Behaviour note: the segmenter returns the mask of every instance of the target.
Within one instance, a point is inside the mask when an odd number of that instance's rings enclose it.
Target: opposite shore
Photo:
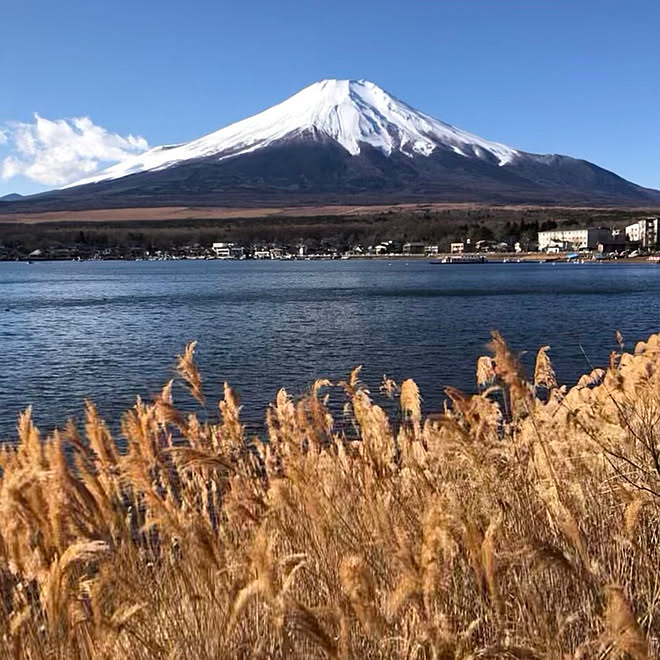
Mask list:
[[[197,256],[158,251],[154,254],[135,256],[118,253],[96,254],[86,258],[66,256],[53,256],[31,255],[13,258],[0,258],[1,263],[75,262],[122,261],[204,261],[237,262],[298,261],[343,261],[348,260],[371,261],[401,261],[406,260],[425,261],[431,264],[480,264],[521,264],[542,263],[551,264],[562,263],[585,264],[600,264],[604,263],[660,265],[660,255],[656,254],[627,257],[612,257],[589,254],[577,257],[570,253],[556,254],[549,255],[545,253],[502,253],[498,254],[486,253],[472,253],[468,255],[457,255],[449,253],[439,253],[433,256],[412,254],[360,255],[353,254],[347,255],[317,254],[303,256],[289,255],[282,257],[270,258]]]

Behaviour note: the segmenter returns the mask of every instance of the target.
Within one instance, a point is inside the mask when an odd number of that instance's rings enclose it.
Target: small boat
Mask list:
[[[478,264],[489,263],[485,256],[481,255],[449,255],[440,260],[436,260],[428,262],[434,265],[445,264]]]

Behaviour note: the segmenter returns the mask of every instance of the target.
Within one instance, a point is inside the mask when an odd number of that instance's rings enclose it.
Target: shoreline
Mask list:
[[[660,256],[656,255],[642,256],[630,258],[593,258],[571,259],[562,254],[549,256],[542,253],[517,254],[513,253],[501,253],[495,258],[490,257],[490,253],[468,253],[468,257],[483,258],[483,261],[460,260],[460,256],[447,253],[440,253],[434,256],[413,254],[365,255],[345,255],[341,256],[323,255],[293,256],[289,258],[264,259],[246,258],[219,258],[166,256],[153,258],[106,257],[82,259],[70,258],[42,258],[37,256],[12,259],[0,259],[0,263],[24,263],[29,264],[55,262],[72,262],[76,263],[93,262],[111,262],[115,261],[130,262],[196,261],[225,262],[261,262],[314,261],[397,261],[412,260],[418,262],[426,261],[430,264],[454,265],[517,264],[554,264],[558,263],[583,265],[607,263],[660,265]],[[442,259],[457,259],[452,262],[443,262]]]

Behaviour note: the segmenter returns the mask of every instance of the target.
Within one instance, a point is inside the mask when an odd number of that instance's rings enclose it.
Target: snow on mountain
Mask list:
[[[409,156],[417,155],[427,156],[439,148],[449,149],[462,156],[492,161],[503,167],[524,153],[502,144],[485,140],[427,115],[399,100],[370,81],[325,80],[311,85],[281,103],[253,116],[188,143],[158,147],[119,163],[93,176],[69,185],[68,187],[114,179],[140,172],[161,170],[192,159],[215,157],[220,160],[255,151],[282,140],[309,133],[336,141],[352,155],[358,155],[364,143],[388,155],[397,151]]]

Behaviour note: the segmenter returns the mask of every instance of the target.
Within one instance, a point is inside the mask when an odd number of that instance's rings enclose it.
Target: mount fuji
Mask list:
[[[185,205],[244,206],[418,202],[458,202],[595,205],[659,205],[660,191],[643,188],[589,162],[560,155],[533,154],[478,137],[414,109],[371,82],[360,80],[325,80],[309,86],[276,106],[188,143],[156,147],[69,186],[10,203],[17,210],[58,210]]]

